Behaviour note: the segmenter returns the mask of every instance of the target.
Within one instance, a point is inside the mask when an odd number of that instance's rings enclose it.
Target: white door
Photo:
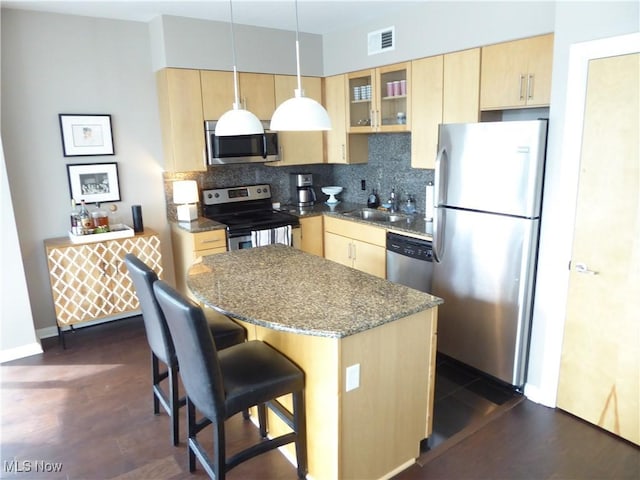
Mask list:
[[[564,338],[557,401],[558,407],[637,444],[640,440],[640,159],[639,151],[640,137],[640,53],[592,59],[589,64],[577,205]]]

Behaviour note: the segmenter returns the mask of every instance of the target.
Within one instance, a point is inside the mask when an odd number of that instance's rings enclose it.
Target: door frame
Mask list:
[[[589,62],[596,59],[640,52],[640,32],[597,40],[573,44],[570,48],[567,81],[567,89],[561,155],[564,174],[565,199],[572,199],[572,205],[566,207],[566,211],[572,218],[571,234],[568,245],[573,245],[573,233],[576,213],[582,142]],[[544,359],[530,357],[530,361],[544,361],[544,385],[536,386],[525,386],[525,394],[533,400],[555,408],[557,404],[557,388],[559,376],[566,315],[569,274],[567,267],[566,284],[567,289],[563,294],[562,301],[558,303],[564,310],[558,321],[545,336]]]

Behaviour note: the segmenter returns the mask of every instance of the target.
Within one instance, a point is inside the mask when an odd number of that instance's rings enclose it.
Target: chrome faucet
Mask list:
[[[389,199],[390,208],[390,212],[392,213],[396,213],[398,208],[398,200],[395,192],[395,188],[392,188]]]

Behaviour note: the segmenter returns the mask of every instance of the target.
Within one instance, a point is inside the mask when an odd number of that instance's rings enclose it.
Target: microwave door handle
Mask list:
[[[267,135],[263,133],[262,135],[263,143],[263,159],[266,159],[267,157]]]

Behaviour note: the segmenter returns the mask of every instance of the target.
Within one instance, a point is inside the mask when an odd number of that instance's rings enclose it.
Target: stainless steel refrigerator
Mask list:
[[[526,372],[537,258],[547,127],[546,120],[441,125],[439,135],[439,150],[435,171],[433,243],[434,262],[433,293],[446,301],[439,309],[438,334],[438,351],[518,388],[524,385]]]

